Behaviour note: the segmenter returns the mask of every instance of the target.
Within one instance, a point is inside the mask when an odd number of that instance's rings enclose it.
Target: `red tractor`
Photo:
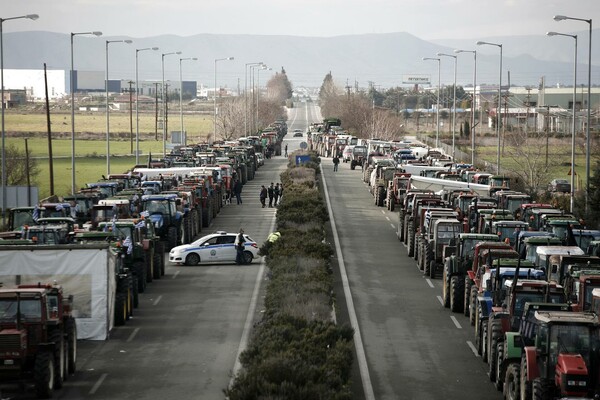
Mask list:
[[[16,288],[0,288],[0,365],[0,382],[24,382],[33,380],[38,398],[51,398],[54,390],[62,387],[64,380],[76,371],[77,335],[75,319],[72,314],[73,296],[64,297],[62,288],[57,285],[21,285]]]

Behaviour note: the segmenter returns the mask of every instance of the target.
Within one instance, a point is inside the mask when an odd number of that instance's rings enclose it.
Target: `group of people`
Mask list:
[[[267,189],[264,185],[261,186],[261,190],[259,195],[260,201],[262,205],[262,209],[266,207],[266,202],[267,196],[269,199],[269,207],[273,207],[278,205],[281,199],[283,192],[283,187],[280,183],[274,184],[273,181]]]

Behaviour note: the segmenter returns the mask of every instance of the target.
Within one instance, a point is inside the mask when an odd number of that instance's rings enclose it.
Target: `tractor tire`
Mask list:
[[[487,363],[489,357],[487,341],[488,341],[488,326],[487,321],[483,321],[482,323],[481,321],[481,341],[482,351],[481,355],[482,359],[483,362]]]
[[[184,217],[182,222],[183,226],[183,237],[181,245],[182,244],[188,244],[192,242],[192,236],[193,238],[192,229],[191,217],[189,214]]]
[[[503,337],[502,327],[499,320],[490,320],[488,324],[489,333],[488,354],[488,376],[491,382],[496,382],[497,372],[498,364],[497,366],[498,354],[498,344],[501,344]]]
[[[167,241],[168,245],[167,252],[171,251],[170,250],[178,245],[178,232],[176,227],[172,226],[168,228],[167,237]]]
[[[127,296],[125,293],[121,293],[117,292],[116,294],[114,308],[114,322],[115,326],[124,326],[127,319]]]
[[[473,285],[473,281],[467,276],[465,276],[464,281],[464,287],[463,302],[464,300],[463,308],[463,312],[466,317],[470,317],[469,307],[470,303],[470,299],[471,289]]]
[[[474,284],[471,288],[470,292],[469,301],[470,306],[469,307],[469,317],[470,323],[473,327],[475,325],[476,313],[477,312],[476,307],[476,301],[478,293],[478,289]]]
[[[202,221],[202,227],[205,228],[209,227],[210,223],[209,215],[210,215],[208,207],[202,207],[201,217]]]
[[[350,169],[353,170],[355,170],[356,166],[356,162],[354,161],[355,160],[351,161],[350,165]]]
[[[445,308],[450,308],[450,279],[451,279],[449,271],[449,264],[450,260],[447,260],[444,265],[442,277],[442,301]]]
[[[432,276],[431,275],[435,276],[435,267],[436,267],[433,253],[433,249],[431,249],[431,245],[432,244],[428,243],[424,246],[424,274],[428,276]]]
[[[139,294],[138,285],[139,277],[138,275],[131,272],[130,272],[128,277],[130,290],[132,295],[132,303],[133,307],[132,308],[138,308],[139,304]],[[133,315],[133,309],[132,309],[130,315]]]
[[[409,216],[407,215],[404,216],[403,229],[403,241],[405,245],[407,244],[408,232],[410,227],[409,222]]]
[[[408,254],[409,258],[414,256],[414,233],[412,227],[412,223],[409,223],[408,228],[407,238]]]
[[[161,269],[164,262],[164,245],[162,242],[158,241],[155,246],[154,257],[154,264],[152,274],[153,279],[161,279]]]
[[[397,231],[397,236],[399,240],[399,241],[403,242],[404,240],[404,222],[403,215],[400,213],[399,215]]]
[[[66,332],[68,346],[67,353],[67,370],[68,374],[73,374],[76,372],[77,354],[77,333],[76,322],[74,318],[69,318],[66,322],[65,328]]]
[[[504,359],[504,342],[500,341],[497,345],[496,360],[496,373],[495,386],[498,391],[502,392],[503,388],[506,371],[502,367],[502,362]]]
[[[62,331],[59,329],[55,329],[49,333],[49,341],[54,343],[53,349],[54,367],[54,387],[57,389],[61,389],[63,386],[66,368],[65,345]]]
[[[525,400],[532,400],[532,387],[531,383],[527,379],[527,364],[525,355],[523,354],[521,358],[520,371],[520,382],[519,387],[520,395],[520,399]]]
[[[34,376],[35,388],[38,398],[49,398],[53,397],[55,377],[54,378],[55,366],[54,357],[52,351],[39,350],[39,351],[35,359],[34,372]]]
[[[396,211],[395,210],[395,200],[393,196],[390,196],[389,200],[388,201],[388,209],[392,212]]]
[[[461,313],[463,312],[464,300],[463,298],[464,294],[464,281],[458,276],[452,276],[450,283],[450,309],[452,312]]]
[[[148,249],[145,253],[144,258],[145,258],[146,278],[146,284],[152,282],[153,278],[153,271],[154,267],[155,259],[152,249]]]
[[[507,368],[504,380],[503,393],[505,400],[520,400],[520,365],[517,363],[510,363]]]
[[[134,276],[136,279],[138,293],[144,293],[146,287],[147,273],[146,264],[142,261],[135,261],[133,267],[135,275]]]
[[[413,253],[413,259],[416,261],[418,261],[419,254],[421,243],[421,237],[415,235],[413,246],[414,246]]]
[[[200,257],[198,254],[194,253],[191,253],[187,255],[185,259],[185,265],[190,266],[194,266],[198,265],[200,261]]]
[[[532,400],[550,400],[554,398],[553,393],[553,386],[551,381],[547,379],[541,378],[534,378],[532,385]]]
[[[432,260],[430,264],[429,271],[429,275],[430,279],[434,279],[436,278],[437,268],[437,263],[434,261],[436,260]]]

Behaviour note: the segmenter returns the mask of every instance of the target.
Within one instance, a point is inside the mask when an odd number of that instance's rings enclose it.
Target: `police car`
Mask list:
[[[183,264],[191,266],[203,263],[214,263],[219,262],[234,263],[236,259],[235,241],[238,233],[229,233],[222,231],[219,231],[203,237],[190,244],[183,245],[172,248],[169,254],[169,261],[178,264]],[[247,235],[243,234],[245,240],[244,245],[244,264],[250,264],[254,258],[258,258],[259,245]]]

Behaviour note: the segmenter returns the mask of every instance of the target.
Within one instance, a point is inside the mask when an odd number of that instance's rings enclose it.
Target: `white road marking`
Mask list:
[[[153,302],[154,307],[155,306],[159,303],[162,298],[162,295],[159,295],[157,299]]]
[[[387,217],[385,217],[387,221],[391,221],[389,217],[385,216]]]
[[[107,373],[103,373],[98,380],[89,392],[89,395],[94,395],[106,378],[108,374]]]
[[[478,357],[479,357],[477,350],[471,341],[468,341],[466,342],[468,346],[477,358]]]
[[[396,228],[394,224],[390,224],[390,225],[395,231]]]
[[[353,302],[348,276],[346,270],[338,233],[336,227],[335,220],[327,187],[326,179],[322,179],[326,201],[335,244],[343,287],[351,324],[354,329],[354,342],[361,379],[366,400],[374,400],[375,398],[373,387],[371,381],[359,324]],[[321,176],[325,178],[322,166],[320,164]]]
[[[442,306],[444,305],[443,300],[441,296],[436,296],[438,300]]]
[[[137,334],[139,332],[140,328],[138,327],[139,328],[135,328],[126,341],[127,342],[131,342]]]
[[[451,319],[457,328],[458,329],[462,329],[462,327],[458,321],[455,316],[450,316]]]
[[[385,211],[384,210],[380,210],[381,212],[381,213],[385,215]]]
[[[431,288],[434,288],[434,285],[429,278],[426,278],[426,281]]]
[[[175,279],[181,271],[179,270],[178,270],[172,275],[171,279]]]

